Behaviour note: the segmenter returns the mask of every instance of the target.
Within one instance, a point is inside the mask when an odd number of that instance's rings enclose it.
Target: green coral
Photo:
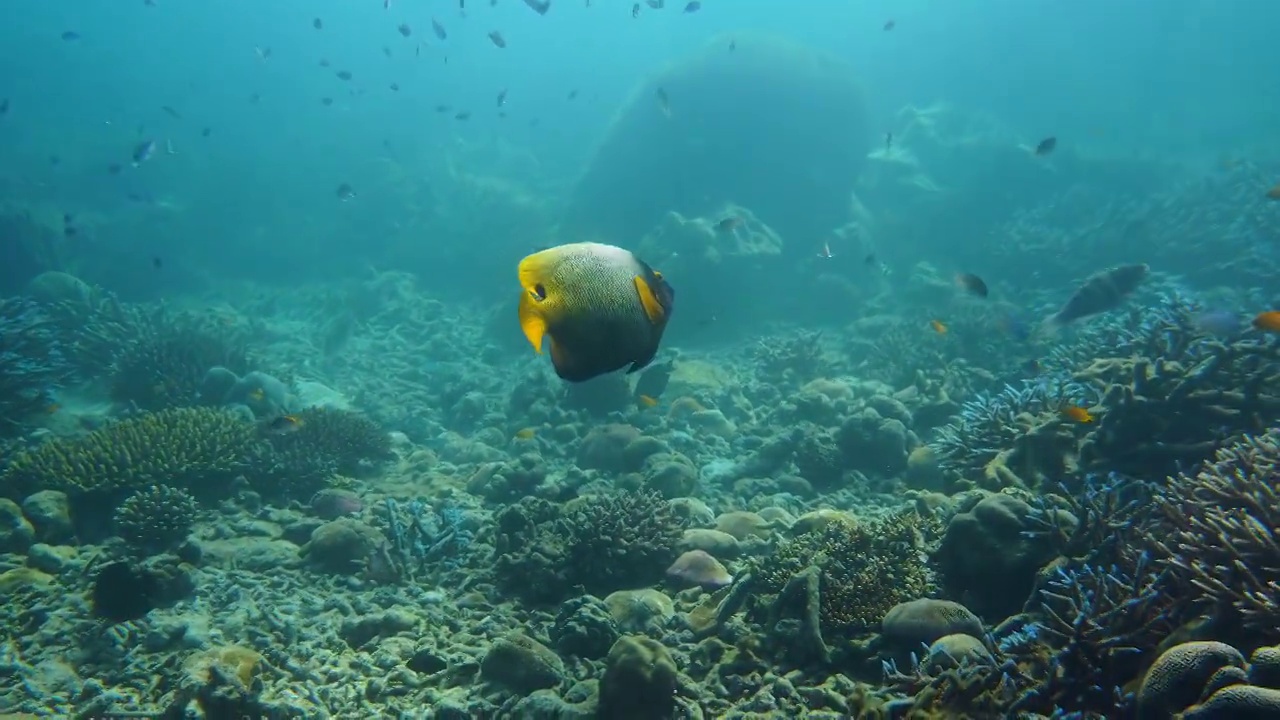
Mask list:
[[[297,461],[307,458],[325,464],[330,464],[339,472],[349,475],[359,474],[365,463],[385,460],[391,456],[391,443],[387,432],[376,423],[362,414],[353,411],[321,408],[310,408],[293,415],[296,430],[290,432],[269,434],[269,441],[276,454],[284,459],[293,458]],[[313,463],[309,461],[296,463],[305,466]]]
[[[5,488],[25,494],[44,489],[60,490],[73,495],[112,493],[164,485],[200,489],[211,485],[227,483],[246,468],[255,454],[258,441],[253,426],[232,413],[206,408],[187,408],[161,411],[120,421],[83,436],[57,439],[18,454],[0,478]]]
[[[116,512],[115,523],[118,534],[130,547],[143,553],[160,552],[167,550],[184,540],[192,529],[198,510],[195,498],[185,490],[163,486],[153,486],[141,490],[124,501]]]
[[[932,588],[932,578],[921,547],[925,536],[933,532],[927,521],[911,511],[863,523],[833,522],[783,543],[772,554],[757,562],[751,574],[762,593],[779,594],[793,576],[812,566],[820,570],[820,618],[824,637],[853,636],[874,628],[894,605],[926,596]]]

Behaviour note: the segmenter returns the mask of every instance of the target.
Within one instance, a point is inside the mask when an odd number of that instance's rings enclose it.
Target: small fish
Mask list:
[[[402,23],[398,26],[397,30],[403,37],[407,38],[412,35],[412,30],[409,24]]]
[[[519,430],[514,433],[514,437],[517,439],[526,440],[533,439],[536,434],[535,428],[527,427]]]
[[[267,428],[269,432],[280,434],[292,433],[298,431],[305,425],[305,421],[301,418],[295,415],[281,415],[267,423]]]
[[[164,105],[160,108],[166,113],[175,119],[181,120],[182,116],[176,109],[171,106]]]
[[[682,12],[686,14],[691,14],[697,12],[701,9],[702,5],[700,1],[694,0],[687,3]]]
[[[384,45],[382,48],[383,55],[389,58],[394,56],[390,48]]]
[[[830,251],[829,242],[824,242],[821,250],[817,253],[817,257],[825,259],[830,259],[836,256]]]
[[[886,132],[885,137],[885,151],[887,152],[891,150],[893,141],[893,132]]]
[[[669,360],[663,363],[652,365],[644,370],[637,379],[633,392],[634,397],[641,406],[652,407],[658,404],[658,400],[666,390],[675,369],[674,361]]]
[[[470,111],[462,111],[455,114],[454,119],[461,121],[465,121],[470,119],[472,114]]]
[[[137,167],[148,160],[153,156],[156,149],[156,144],[154,140],[147,139],[137,144],[134,149],[131,156],[133,166]]]
[[[442,41],[447,39],[447,33],[444,27],[440,23],[439,21],[433,18],[431,22],[434,34],[436,35],[438,39]]]
[[[0,100],[0,116],[7,114],[10,108],[10,102],[8,98],[3,98],[5,99]]]
[[[631,16],[633,19],[637,19],[639,17],[641,10],[641,6],[638,2],[632,5]]]
[[[1251,323],[1254,328],[1261,331],[1273,333],[1280,333],[1280,311],[1264,311],[1255,316]]]
[[[890,19],[884,23],[883,27],[883,31],[892,31],[896,26],[896,20]]]
[[[504,107],[506,103],[507,91],[504,87],[498,94],[496,99],[496,103],[498,107]]]
[[[1086,409],[1075,405],[1068,405],[1060,411],[1061,415],[1066,419],[1072,422],[1083,424],[1090,424],[1096,421],[1096,417]]]
[[[948,331],[948,327],[939,320],[935,319],[930,321],[930,326],[932,330],[941,335],[945,335]]]
[[[674,291],[660,274],[627,249],[596,243],[574,243],[546,249],[523,258],[516,271],[521,291],[518,314],[521,329],[536,352],[541,353],[545,340],[549,340],[552,364],[559,377],[570,382],[580,382],[624,368],[633,373],[649,365],[656,354],[674,305]]]
[[[969,273],[960,273],[955,276],[955,284],[962,290],[970,294],[983,298],[987,298],[989,293],[986,283],[979,276]]]
[[[656,91],[656,95],[659,107],[664,116],[671,117],[671,111],[669,97],[663,88],[658,88]]]
[[[321,18],[317,17],[312,20],[312,25],[315,30],[319,30],[323,29],[323,23]]]
[[[165,144],[165,151],[167,155],[176,155],[178,154],[174,148],[171,139],[166,139]]]
[[[1267,199],[1280,201],[1280,182],[1278,184],[1269,189],[1265,194],[1265,196]]]
[[[646,0],[646,4],[653,9],[663,9],[666,0]]]
[[[330,61],[326,58],[322,58],[319,62],[319,65],[323,68],[329,68],[331,65]]]
[[[1038,156],[1045,156],[1051,154],[1056,148],[1057,141],[1056,138],[1051,136],[1040,141],[1034,149],[1034,154]]]
[[[334,102],[333,98],[329,97],[321,97],[321,103],[325,106],[331,106]]]
[[[68,30],[63,32],[60,37],[64,41],[70,42],[77,41],[81,39],[81,35],[77,32]]]
[[[159,270],[163,268],[163,261],[161,257],[157,256],[153,256],[151,259],[151,264],[154,269]]]
[[[349,71],[345,70],[341,70],[336,72],[336,76],[341,80],[345,81],[349,81],[353,79],[353,74]]]
[[[343,183],[336,188],[336,194],[341,202],[347,202],[355,198],[356,194],[351,185]]]
[[[1021,368],[1024,374],[1031,375],[1039,375],[1042,371],[1042,367],[1039,360],[1035,358],[1032,358],[1022,363]]]
[[[540,15],[546,15],[550,8],[551,4],[551,0],[524,0],[525,4]],[[492,0],[490,5],[494,4]]]
[[[567,100],[571,101],[577,98],[579,93],[578,89],[574,89],[569,92],[567,96]]]
[[[500,49],[506,48],[507,44],[505,40],[499,31],[492,31],[488,33],[488,37],[494,45]]]
[[[449,105],[444,105],[443,104],[435,106],[435,111],[438,113],[445,113],[450,112],[451,108]]]
[[[391,0],[383,0],[383,5],[384,11],[389,9],[391,5]]]
[[[392,82],[389,86],[390,90],[394,92],[398,92],[400,90],[400,86],[396,83]]]
[[[1144,264],[1120,266],[1096,273],[1088,278],[1072,295],[1060,310],[1045,321],[1046,329],[1051,330],[1061,327],[1083,318],[1109,311],[1119,306],[1144,280],[1149,268]]]
[[[730,52],[732,52],[736,50],[736,39],[731,39],[730,43],[728,48]]]
[[[734,216],[728,216],[718,222],[715,226],[716,232],[727,233],[731,233],[743,225],[743,221],[740,217]]]
[[[269,47],[254,46],[255,53],[260,61],[264,62],[270,58],[272,54],[272,49]]]

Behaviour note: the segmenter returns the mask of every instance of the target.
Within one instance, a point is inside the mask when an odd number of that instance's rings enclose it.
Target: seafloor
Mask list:
[[[1154,277],[1121,307],[1051,338],[1026,338],[1013,323],[1036,319],[1071,288],[1049,287],[1041,298],[957,302],[950,282],[925,264],[898,272],[895,293],[866,304],[853,323],[816,330],[752,330],[749,342],[665,347],[674,375],[654,402],[634,398],[630,376],[566,387],[521,342],[510,314],[444,303],[405,274],[385,273],[339,285],[278,290],[239,287],[165,306],[126,303],[65,273],[46,273],[0,305],[0,403],[6,447],[0,506],[0,711],[5,717],[546,718],[1144,717],[1253,718],[1280,714],[1280,506],[1277,497],[1280,344],[1246,322],[1274,298],[1203,281],[1279,225],[1275,206],[1262,206],[1251,167],[1149,202],[1150,232],[1196,223],[1220,233],[1217,267],[1185,236],[1150,240]],[[1025,247],[1084,247],[1105,222],[1048,211],[1018,216],[1004,231]],[[929,326],[930,306],[949,302],[945,334]],[[1246,320],[1235,328],[1204,320],[1224,309]],[[1258,277],[1277,264],[1261,250],[1248,263]],[[1085,248],[1073,256],[1086,272],[1101,269]],[[1067,406],[1088,410],[1089,423],[1061,412]]]

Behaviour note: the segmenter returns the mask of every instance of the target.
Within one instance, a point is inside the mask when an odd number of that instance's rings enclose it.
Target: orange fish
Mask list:
[[[1071,405],[1062,409],[1061,413],[1064,418],[1073,422],[1084,424],[1089,424],[1095,422],[1096,418],[1086,409],[1078,406]]]
[[[656,398],[648,395],[640,395],[636,398],[639,404],[644,407],[655,407],[659,402]]]
[[[517,431],[514,436],[518,439],[525,440],[532,439],[536,434],[536,430],[530,427],[526,427]]]
[[[947,326],[939,320],[935,319],[930,321],[930,326],[936,333],[941,334],[946,334],[948,330]]]
[[[281,434],[295,432],[305,425],[305,421],[300,417],[293,415],[281,415],[270,422],[268,428],[270,431]]]
[[[1256,329],[1267,332],[1280,332],[1280,311],[1265,311],[1257,315],[1252,322],[1252,326]]]
[[[1266,192],[1265,196],[1269,199],[1274,200],[1280,200],[1280,182]]]

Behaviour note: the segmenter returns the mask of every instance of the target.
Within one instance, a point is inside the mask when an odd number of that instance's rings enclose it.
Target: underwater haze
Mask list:
[[[0,50],[0,717],[584,719],[749,718],[1198,718],[1280,716],[1280,87],[1269,79],[1280,5],[1259,0],[969,0],[66,0],[9,2]]]

